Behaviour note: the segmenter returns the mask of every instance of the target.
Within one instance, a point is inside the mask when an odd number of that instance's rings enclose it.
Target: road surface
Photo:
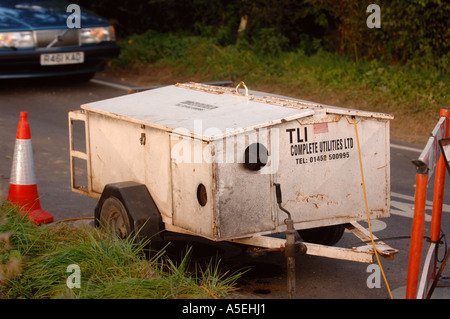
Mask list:
[[[12,81],[0,83],[0,197],[6,198],[9,184],[9,179],[18,120],[20,111],[27,111],[30,125],[34,154],[35,167],[41,206],[57,220],[78,217],[93,217],[96,200],[71,192],[70,187],[68,124],[67,113],[71,110],[78,109],[81,104],[127,94],[128,85],[103,81],[94,79],[89,82],[81,83],[45,81]],[[376,220],[372,222],[374,234],[379,238],[397,238],[384,240],[390,245],[400,250],[393,261],[381,261],[390,287],[395,297],[403,298],[406,281],[409,246],[409,239],[413,214],[415,178],[415,169],[410,160],[418,157],[421,146],[411,145],[397,141],[392,141],[391,156],[392,204],[391,217],[385,220]],[[389,298],[387,288],[382,280],[379,288],[369,288],[367,282],[371,273],[366,264],[308,256],[299,256],[297,260],[297,298],[365,298]],[[281,253],[269,253],[263,256],[254,257],[246,250],[223,242],[217,246],[222,255],[224,267],[236,268],[249,266],[253,269],[239,282],[242,289],[258,298],[287,298],[285,260]],[[446,186],[444,211],[442,222],[442,231],[449,231],[450,194]],[[210,244],[198,239],[193,242],[200,255],[214,254],[214,245],[210,248],[205,248]],[[338,245],[342,247],[351,247],[359,241],[351,233],[346,233]],[[425,235],[429,234],[431,202],[428,202]],[[432,183],[428,192],[428,199],[432,199]],[[183,243],[185,239],[181,238],[173,243]],[[367,228],[367,223],[360,223]]]

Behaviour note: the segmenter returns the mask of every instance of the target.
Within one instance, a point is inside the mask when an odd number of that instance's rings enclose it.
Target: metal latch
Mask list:
[[[141,133],[141,136],[139,140],[141,145],[145,145],[146,143],[146,135],[145,133]]]

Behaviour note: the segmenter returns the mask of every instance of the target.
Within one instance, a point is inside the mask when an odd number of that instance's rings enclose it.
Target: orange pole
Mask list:
[[[432,218],[431,225],[430,238],[432,242],[438,241],[440,236],[441,226],[442,207],[443,203],[444,192],[445,176],[446,166],[444,157],[441,155],[436,167],[436,172],[434,192],[432,211]]]
[[[431,223],[430,238],[432,242],[436,242],[440,239],[441,223],[442,211],[444,192],[445,181],[446,167],[445,159],[442,153],[436,166],[435,184],[434,191],[432,211],[432,218]],[[448,136],[449,120],[450,110],[442,107],[440,114],[441,117],[446,117],[445,128],[443,134],[443,138],[447,138]]]
[[[422,174],[417,172],[416,177],[416,191],[415,198],[414,215],[411,234],[410,250],[409,255],[407,280],[406,293],[406,299],[415,299],[417,294],[417,289],[419,277],[421,261],[422,248],[424,231],[425,221],[426,187],[427,189],[428,173]]]

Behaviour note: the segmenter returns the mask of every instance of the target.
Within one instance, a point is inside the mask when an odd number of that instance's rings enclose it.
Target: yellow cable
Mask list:
[[[391,299],[393,299],[393,297],[391,291],[381,264],[379,258],[376,247],[373,237],[372,231],[369,214],[365,186],[362,163],[360,146],[357,127],[355,117],[353,117],[353,121],[354,123],[357,143],[358,151],[360,166],[362,181],[363,191],[365,204],[365,208],[367,216],[367,220],[370,234],[371,240],[377,261],[384,279],[385,283]]]

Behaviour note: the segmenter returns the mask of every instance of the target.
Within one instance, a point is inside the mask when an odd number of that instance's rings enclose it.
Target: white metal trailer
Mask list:
[[[290,212],[293,224],[303,238],[307,254],[365,262],[374,262],[372,244],[350,249],[331,247],[341,236],[345,226],[365,241],[370,239],[369,232],[356,222],[367,219],[360,167],[359,154],[362,160],[367,196],[368,212],[371,219],[389,217],[390,205],[390,115],[340,108],[248,90],[244,83],[233,89],[187,82],[81,105],[81,109],[69,113],[71,170],[73,191],[99,199],[96,214],[97,220],[113,225],[118,232],[125,235],[146,224],[145,234],[154,235],[164,230],[201,236],[214,241],[231,241],[272,249],[285,248],[285,240],[266,235],[286,231],[285,211]],[[74,149],[73,126],[76,121],[84,121],[85,135],[85,150]],[[86,167],[87,185],[78,186],[78,173],[75,163],[76,159],[83,159]],[[377,252],[388,259],[398,251],[377,240]],[[282,203],[277,204],[276,185],[282,186]],[[358,151],[355,124],[357,129],[360,146]]]

